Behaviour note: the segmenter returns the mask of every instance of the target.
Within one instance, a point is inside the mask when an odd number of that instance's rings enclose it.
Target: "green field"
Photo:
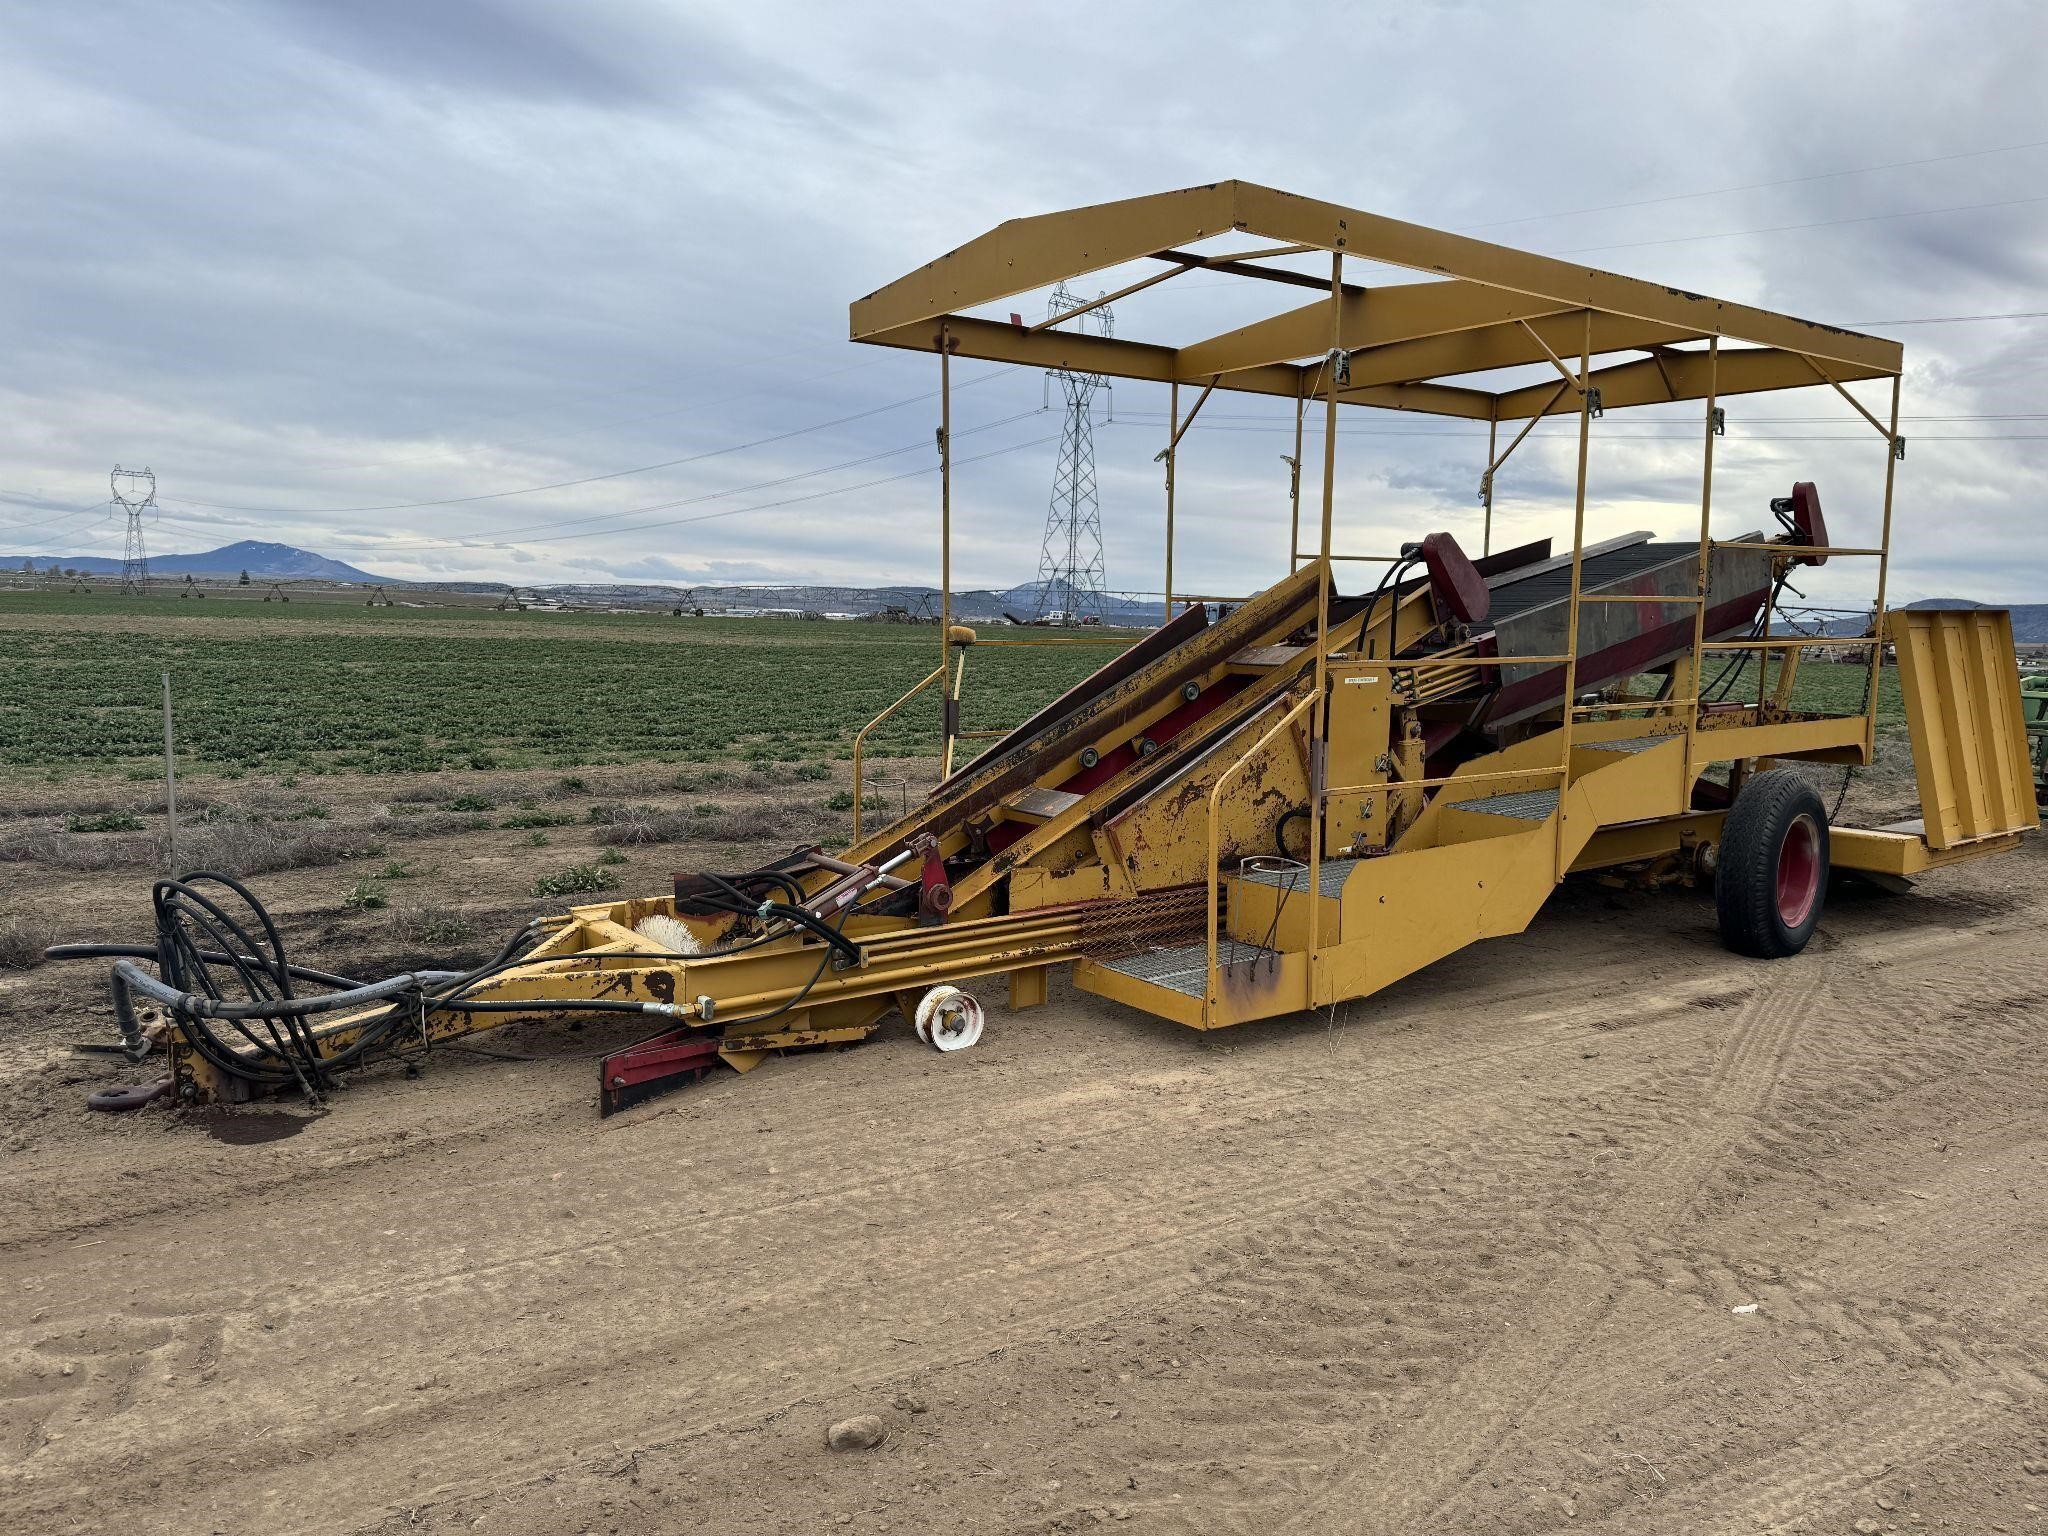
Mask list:
[[[1861,714],[1868,685],[1868,667],[1858,663],[1803,660],[1795,677],[1790,704],[1796,710],[1831,715]],[[1879,725],[1903,724],[1904,712],[1896,667],[1881,670],[1878,700]],[[1746,657],[1727,681],[1726,691],[1715,696],[1736,701],[1755,701],[1758,696],[1758,663]],[[1731,662],[1725,655],[1717,661],[1710,657],[1703,674],[1710,689]],[[1773,685],[1779,670],[1775,660],[1769,670]]]
[[[171,672],[182,759],[194,770],[390,772],[571,766],[625,761],[802,760],[846,757],[856,731],[937,665],[935,626],[632,614],[501,612],[485,607],[369,608],[339,603],[188,602],[0,592],[0,771],[75,773],[152,772],[161,755],[160,674]],[[1103,633],[1113,644],[975,648],[968,661],[962,725],[969,730],[1008,727],[1110,658],[1133,635]],[[1860,665],[1807,661],[1798,678],[1795,707],[1838,715],[1859,712],[1867,676]],[[929,694],[874,732],[869,750],[878,756],[920,756],[936,750],[938,706]],[[1896,674],[1887,668],[1880,694],[1881,720],[1900,718]],[[1755,663],[1746,661],[1724,697],[1755,698]],[[1047,638],[1043,632],[984,631],[987,639]]]
[[[855,732],[938,664],[937,628],[876,623],[495,611],[485,608],[375,609],[329,604],[194,603],[37,593],[0,595],[0,765],[11,771],[138,772],[161,759],[160,674],[171,672],[182,760],[207,770],[389,772],[567,766],[626,761],[797,760],[848,755]],[[974,650],[969,659],[962,715],[965,729],[1006,728],[1110,658],[1131,635],[1103,634],[1117,644]],[[937,750],[937,703],[920,699],[870,737],[870,753],[917,756]]]

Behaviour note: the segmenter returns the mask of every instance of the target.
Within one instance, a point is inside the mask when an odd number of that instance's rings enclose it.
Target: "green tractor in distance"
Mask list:
[[[2048,665],[2038,664],[2033,668],[2022,671],[2020,680],[2022,703],[2028,737],[2029,754],[2034,766],[2037,802],[2048,803]]]

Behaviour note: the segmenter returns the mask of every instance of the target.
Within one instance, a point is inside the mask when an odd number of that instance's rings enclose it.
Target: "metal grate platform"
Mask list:
[[[1635,754],[1664,744],[1682,739],[1682,733],[1657,734],[1607,741],[1575,741],[1573,746],[1586,750]]]
[[[1101,962],[1102,968],[1191,997],[1201,998],[1205,991],[1207,950],[1204,942],[1157,949],[1111,961]],[[1279,952],[1221,936],[1218,942],[1218,964],[1223,972],[1268,961],[1278,966]]]
[[[1560,793],[1554,788],[1495,795],[1482,799],[1449,802],[1446,808],[1534,822],[1547,820],[1557,808]]]
[[[1239,872],[1239,878],[1246,882],[1282,888],[1291,892],[1306,889],[1306,866],[1299,870],[1260,868]],[[1360,861],[1354,858],[1323,859],[1320,866],[1319,889],[1324,897],[1334,898],[1339,896],[1352,871]]]

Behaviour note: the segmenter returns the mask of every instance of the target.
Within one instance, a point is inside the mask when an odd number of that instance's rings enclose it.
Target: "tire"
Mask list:
[[[1725,944],[1737,953],[1764,959],[1789,957],[1803,950],[1818,925],[1825,905],[1829,859],[1829,832],[1826,810],[1816,789],[1793,769],[1775,769],[1753,776],[1741,789],[1726,820],[1716,867],[1715,885],[1720,933]]]

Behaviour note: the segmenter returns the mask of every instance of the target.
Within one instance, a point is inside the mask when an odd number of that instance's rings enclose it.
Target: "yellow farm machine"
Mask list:
[[[2038,821],[2008,615],[1988,609],[1885,611],[1902,360],[1898,344],[1235,181],[1007,222],[852,305],[853,340],[933,353],[941,373],[941,620],[925,690],[942,699],[941,782],[890,825],[864,826],[861,743],[855,743],[855,838],[845,849],[804,848],[754,871],[679,874],[671,891],[580,907],[527,929],[485,967],[361,982],[292,966],[255,899],[219,876],[160,882],[156,943],[126,951],[69,946],[58,953],[114,955],[117,1010],[139,1050],[138,1002],[163,1010],[175,1084],[188,1101],[323,1084],[340,1068],[507,1022],[610,1011],[654,1016],[661,1030],[600,1064],[606,1112],[723,1064],[745,1071],[775,1052],[861,1040],[897,1013],[942,1051],[974,1044],[985,1015],[963,982],[1005,977],[1012,1009],[1042,1004],[1055,966],[1081,991],[1205,1031],[1364,998],[1476,941],[1524,930],[1564,878],[1582,871],[1639,871],[1712,885],[1726,943],[1764,960],[1798,953],[1820,920],[1832,869],[1892,879],[2011,848]],[[951,611],[951,363],[960,356],[1169,385],[1165,605],[1159,628],[955,769],[959,692],[969,650],[1008,643],[956,625]],[[1226,601],[1172,595],[1174,464],[1187,428],[1217,390],[1290,400],[1298,439],[1311,410],[1322,417],[1321,507],[1306,548],[1298,467],[1286,506],[1289,575],[1261,593]],[[1476,554],[1440,530],[1379,555],[1334,552],[1337,424],[1346,405],[1488,424]],[[1812,483],[1716,528],[1712,461],[1730,397],[1798,387],[1833,389],[1875,430],[1884,486],[1859,512],[1873,538],[1833,545]],[[1608,412],[1697,401],[1702,467],[1696,529],[1586,540],[1588,444]],[[1199,272],[1303,302],[1211,337],[1172,346],[1060,326],[1092,305],[1027,325],[1006,303],[1064,280],[1135,264],[1143,274],[1097,303]],[[1924,815],[1898,827],[1837,827],[1800,764],[1867,765],[1877,747],[1878,677],[1893,650]],[[1494,482],[1538,421],[1576,421],[1577,478],[1570,538],[1493,549]],[[1873,562],[1876,620],[1862,637],[1787,635],[1773,622],[1780,589],[1798,568],[1857,558]],[[1862,707],[1826,714],[1794,707],[1801,653],[1819,646],[1857,654]],[[1420,279],[1370,286],[1345,280],[1346,259],[1409,269]],[[1888,381],[1889,404],[1873,411],[1848,386]],[[1280,262],[1327,257],[1327,277]]]

